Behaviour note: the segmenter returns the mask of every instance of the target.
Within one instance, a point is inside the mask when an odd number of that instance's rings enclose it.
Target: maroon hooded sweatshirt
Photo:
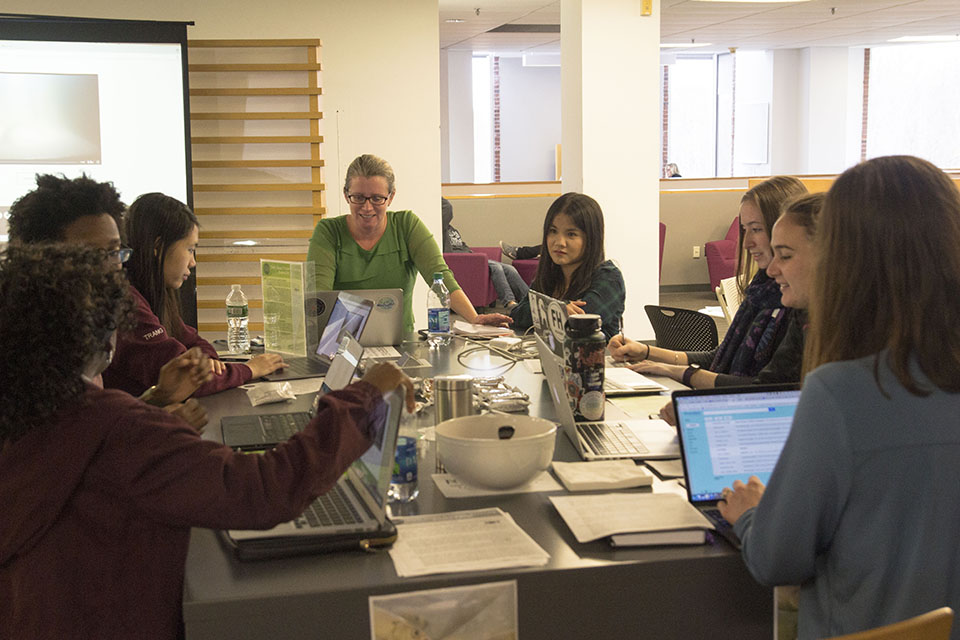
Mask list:
[[[156,383],[161,367],[173,358],[196,346],[212,359],[218,359],[216,351],[212,345],[201,337],[197,330],[181,322],[183,341],[178,340],[168,333],[145,299],[136,288],[131,285],[130,291],[135,303],[135,329],[119,334],[113,359],[110,365],[102,374],[105,388],[121,389],[136,397]],[[244,384],[252,378],[252,372],[247,365],[240,363],[225,363],[226,371],[200,386],[192,395],[203,396]]]
[[[345,469],[371,445],[369,434],[375,412],[385,408],[378,388],[362,381],[325,396],[307,429],[263,455],[238,454],[215,442],[204,440],[179,418],[116,390],[89,388],[80,400],[63,409],[55,420],[0,448],[0,640],[87,638],[96,639],[175,639],[180,624],[185,563],[191,527],[265,529],[298,516],[313,498],[331,488]]]

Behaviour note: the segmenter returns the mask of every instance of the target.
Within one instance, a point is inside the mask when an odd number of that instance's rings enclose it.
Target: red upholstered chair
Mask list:
[[[539,258],[533,258],[531,259],[521,259],[513,260],[512,264],[517,270],[521,277],[528,286],[531,284],[536,274],[539,263]]]
[[[489,306],[496,302],[497,295],[489,276],[488,260],[501,261],[501,248],[497,247],[471,247],[473,253],[444,253],[443,258],[453,273],[458,283],[473,305],[478,308]]]
[[[739,218],[735,217],[727,232],[725,239],[721,240],[706,242],[704,250],[707,262],[711,290],[715,290],[722,280],[734,276],[736,272],[736,255],[739,232]]]

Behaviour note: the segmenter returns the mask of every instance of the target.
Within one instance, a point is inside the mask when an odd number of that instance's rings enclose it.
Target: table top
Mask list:
[[[430,478],[434,458],[432,446],[419,470],[419,497],[411,503],[399,506],[398,513],[406,515],[499,506],[551,556],[546,566],[478,572],[399,578],[388,555],[383,551],[372,553],[349,552],[240,563],[225,548],[214,531],[193,529],[187,564],[184,603],[184,615],[189,637],[217,637],[210,629],[226,629],[225,620],[245,619],[243,631],[257,628],[252,612],[278,606],[294,616],[306,615],[299,609],[305,602],[336,601],[342,606],[358,606],[348,594],[381,594],[511,578],[530,583],[562,584],[576,571],[577,580],[637,584],[649,579],[653,591],[678,571],[683,574],[682,582],[691,595],[704,588],[701,598],[747,598],[752,612],[743,619],[744,628],[731,623],[731,635],[759,627],[761,619],[769,621],[769,610],[759,614],[753,608],[766,606],[770,593],[750,580],[737,551],[720,539],[701,545],[613,549],[605,540],[579,544],[543,492],[454,499],[444,497]],[[521,388],[531,397],[530,414],[553,420],[554,412],[543,375],[532,373],[521,361],[511,365],[506,359],[456,337],[448,347],[431,348],[424,343],[406,343],[400,348],[433,363],[434,370],[426,375],[466,373],[476,376],[504,375],[507,383]],[[306,410],[313,399],[307,394],[288,404],[251,407],[242,389],[233,389],[202,399],[211,420],[203,437],[220,440],[220,416],[249,413]],[[623,401],[636,418],[658,410],[669,398],[655,395]],[[568,439],[558,431],[555,460],[579,460],[579,456]],[[703,581],[705,575],[737,585],[735,594],[717,595],[714,580]],[[608,403],[607,419],[625,416],[624,410]],[[415,421],[418,426],[434,424],[429,410]],[[341,637],[370,637],[346,626]],[[665,618],[662,629],[674,629]]]

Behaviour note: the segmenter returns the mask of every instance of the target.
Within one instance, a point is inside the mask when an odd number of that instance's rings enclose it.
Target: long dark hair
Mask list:
[[[584,194],[568,191],[552,203],[548,210],[544,221],[539,266],[531,286],[535,290],[559,299],[575,299],[590,287],[595,270],[605,261],[604,248],[604,223],[602,210],[594,199]],[[569,287],[565,287],[565,281],[561,267],[550,259],[547,244],[548,231],[559,214],[567,214],[575,226],[584,233],[583,258],[571,278]]]
[[[0,351],[5,359],[0,374],[0,444],[14,442],[32,429],[49,424],[52,417],[78,399],[84,392],[85,386],[81,376],[90,361],[106,349],[112,332],[130,326],[132,306],[126,279],[108,260],[105,251],[74,244],[28,244],[12,243],[0,257]]]
[[[874,158],[845,171],[829,189],[817,225],[817,253],[810,309],[810,332],[807,339],[804,366],[806,372],[828,362],[858,359],[888,350],[888,364],[900,382],[912,395],[927,395],[931,389],[922,387],[911,373],[912,359],[935,386],[947,392],[960,392],[960,334],[955,327],[960,314],[960,220],[960,193],[949,177],[931,163],[909,155]]]
[[[174,243],[188,236],[193,229],[199,225],[196,215],[182,202],[161,193],[150,193],[139,196],[131,205],[126,216],[126,229],[127,241],[133,252],[126,268],[130,282],[144,297],[169,334],[178,339],[182,339],[183,333],[180,307],[179,290],[166,287],[164,280],[164,268],[167,252]]]

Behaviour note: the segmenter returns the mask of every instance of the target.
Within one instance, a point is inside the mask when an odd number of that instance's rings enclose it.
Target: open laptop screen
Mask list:
[[[370,301],[342,292],[338,296],[322,334],[316,351],[317,355],[326,356],[328,360],[334,357],[344,329],[359,340],[369,317],[373,306]]]
[[[378,415],[372,417],[371,422],[377,426],[377,432],[372,445],[361,457],[352,464],[352,468],[364,486],[380,507],[384,506],[384,500],[387,493],[393,469],[395,436],[392,432],[398,429],[403,403],[390,398],[385,398],[385,402],[379,404]],[[390,450],[384,451],[389,444]]]
[[[720,499],[722,488],[731,486],[736,478],[744,482],[754,474],[764,483],[768,481],[790,430],[800,393],[800,389],[791,386],[771,387],[757,387],[675,392],[674,401],[688,492],[691,502],[714,501]]]

